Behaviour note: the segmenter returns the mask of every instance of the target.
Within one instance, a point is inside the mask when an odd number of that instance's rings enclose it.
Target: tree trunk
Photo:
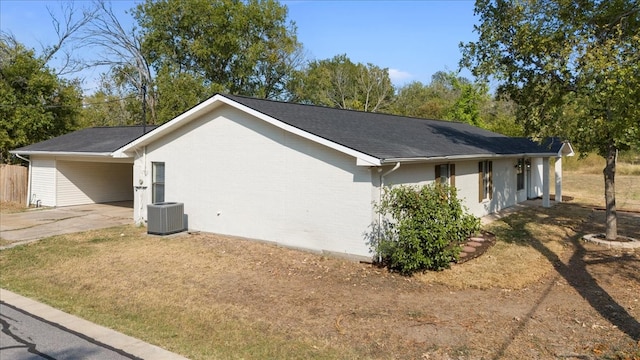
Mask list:
[[[617,148],[613,145],[609,145],[608,152],[606,158],[606,166],[603,171],[604,175],[605,187],[606,215],[606,228],[605,235],[607,240],[615,240],[617,237],[617,218],[615,198],[615,174],[617,155]]]

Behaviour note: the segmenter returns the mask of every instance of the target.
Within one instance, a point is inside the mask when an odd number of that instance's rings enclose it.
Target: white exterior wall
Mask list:
[[[456,187],[458,190],[458,197],[463,200],[464,205],[468,208],[469,212],[475,216],[479,217],[489,214],[492,207],[489,200],[478,201],[479,197],[479,188],[478,161],[465,161],[456,164]],[[495,182],[496,162],[493,163],[494,179],[494,184]]]
[[[517,170],[515,166],[517,159],[515,158],[508,158],[504,159],[492,159],[493,163],[493,198],[487,202],[486,200],[481,204],[485,210],[484,215],[496,212],[516,204],[517,196]],[[477,170],[477,162],[476,164],[476,172]],[[477,177],[476,178],[476,182],[478,182]]]
[[[39,202],[41,206],[53,207],[56,206],[56,197],[55,193],[56,181],[56,160],[52,157],[40,157],[32,156],[30,160],[32,169],[31,176],[31,203],[35,205]]]
[[[531,158],[531,166],[529,170],[529,179],[530,181],[528,185],[529,193],[529,198],[535,198],[543,196],[543,162],[542,158]]]
[[[139,187],[136,194],[134,219],[146,219],[146,206],[151,200],[151,162],[165,162],[165,201],[183,202],[190,229],[278,242],[288,246],[370,257],[370,250],[364,239],[372,220],[372,196],[371,169],[357,166],[355,158],[304,139],[230,107],[223,107],[198,119],[147,146],[146,151],[138,151],[134,171],[134,185]]]
[[[56,206],[64,206],[133,200],[133,189],[131,185],[133,165],[129,163],[113,163],[57,160],[56,187],[57,191],[56,198]]]
[[[480,217],[514,205],[518,202],[526,200],[525,190],[516,191],[517,185],[516,169],[514,165],[518,159],[506,158],[502,159],[490,159],[493,163],[493,198],[479,202],[479,188],[478,161],[465,161],[455,162],[455,180],[458,196],[471,214]],[[402,165],[395,171],[384,178],[385,185],[423,185],[434,181],[435,175],[435,165],[441,163],[427,163],[423,164]]]

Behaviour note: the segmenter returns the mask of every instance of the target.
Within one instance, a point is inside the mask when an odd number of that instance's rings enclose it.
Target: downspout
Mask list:
[[[379,197],[379,201],[381,201],[382,197],[382,193],[384,190],[384,178],[390,174],[394,172],[400,167],[401,163],[397,162],[393,168],[385,172],[380,175],[380,184]],[[382,223],[382,214],[378,212],[378,236],[380,239],[380,227]],[[382,261],[381,256],[381,254],[378,254],[378,261],[380,262]]]
[[[26,202],[27,208],[29,208],[31,204],[31,191],[32,171],[32,164],[30,160],[18,154],[15,154],[15,156],[29,163],[28,172],[28,185]]]
[[[146,194],[148,186],[147,183],[147,149],[147,145],[143,146],[143,165],[142,174],[144,178],[144,182],[145,186],[144,191],[140,191],[140,199],[139,220],[139,224],[144,224],[143,209],[144,211],[143,199]]]
[[[144,219],[142,214],[144,209],[143,201],[147,186],[146,184],[147,176],[146,151],[146,146],[144,146],[142,150],[142,161],[143,163],[140,169],[140,177],[136,186],[135,184],[134,186],[137,191],[139,200],[138,216],[135,220],[136,224],[140,225],[144,223]],[[138,149],[134,149],[137,157],[141,157],[140,156]],[[134,178],[134,182],[136,181]],[[135,159],[134,162],[135,165]]]
[[[393,168],[384,173],[380,176],[380,180],[381,186],[380,185],[381,191],[384,184],[384,177],[385,177],[395,171],[400,167],[401,163],[399,162],[397,162]]]

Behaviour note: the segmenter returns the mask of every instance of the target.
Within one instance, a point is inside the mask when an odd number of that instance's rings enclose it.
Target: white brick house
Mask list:
[[[112,146],[106,155],[80,158],[49,150],[45,142],[14,150],[18,154],[31,156],[32,175],[51,168],[51,160],[58,165],[76,161],[128,163],[131,171],[121,176],[129,180],[129,197],[134,200],[133,220],[139,223],[145,223],[147,204],[160,201],[183,202],[190,229],[271,241],[289,246],[368,258],[372,255],[364,235],[377,218],[373,206],[379,199],[383,185],[424,184],[439,178],[455,185],[467,208],[477,217],[489,214],[530,198],[542,196],[544,204],[549,205],[549,159],[573,154],[569,143],[554,141],[541,145],[528,139],[507,137],[462,123],[420,119],[336,109],[218,94],[147,134],[136,133],[122,146]],[[33,176],[32,194],[57,187]],[[561,189],[561,162],[556,161],[556,195]],[[86,184],[75,188],[80,193],[92,187]],[[43,205],[61,206],[43,201]],[[38,168],[48,160],[48,167]]]

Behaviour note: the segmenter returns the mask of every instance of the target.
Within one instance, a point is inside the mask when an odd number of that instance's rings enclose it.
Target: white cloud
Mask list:
[[[390,68],[388,69],[390,79],[393,83],[397,85],[406,82],[406,80],[410,79],[414,76],[413,75],[407,72],[396,69]]]

